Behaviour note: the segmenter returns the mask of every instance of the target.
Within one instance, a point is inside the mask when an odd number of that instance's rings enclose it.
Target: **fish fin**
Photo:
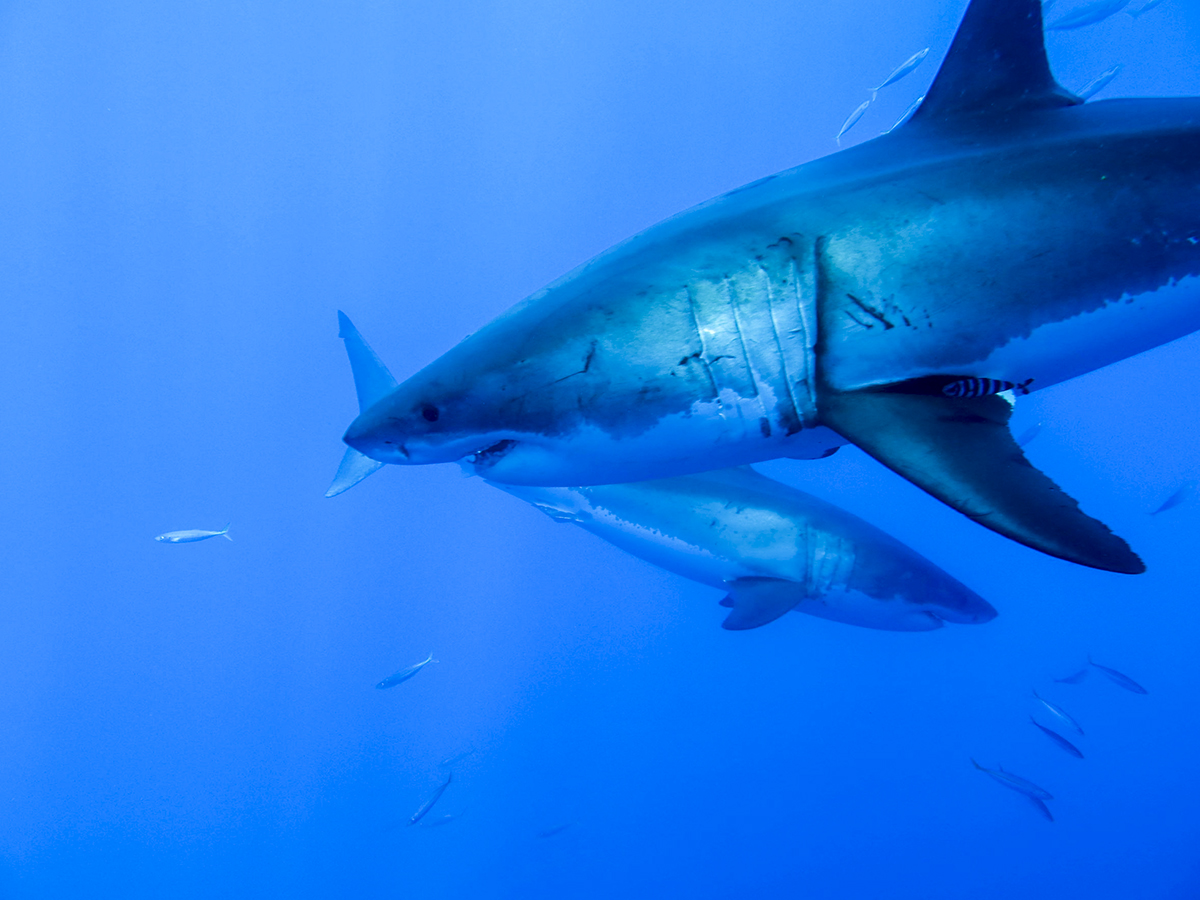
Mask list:
[[[733,609],[723,622],[722,627],[728,630],[746,630],[759,627],[777,619],[795,607],[804,597],[804,588],[796,582],[777,578],[750,576],[727,581],[730,591],[728,598]]]
[[[1077,105],[1083,101],[1059,85],[1052,75],[1045,50],[1041,0],[972,0],[963,18],[954,40],[924,101],[912,118],[911,123],[945,122],[958,120],[965,116],[997,116],[1019,111],[1058,108]]]
[[[371,459],[353,448],[348,447],[343,456],[334,479],[323,496],[330,498],[338,495],[350,489],[382,467],[384,463]]]
[[[822,422],[899,474],[982,525],[1039,551],[1079,564],[1113,572],[1136,574],[1146,571],[1143,563],[1122,539],[1080,510],[1077,503],[1027,460],[1007,427],[1012,407],[997,395],[967,398],[876,391],[826,392],[818,400]]]
[[[360,411],[365,411],[397,387],[397,382],[390,372],[348,317],[339,309],[338,313],[339,329],[339,338],[344,340],[351,365]]]
[[[1055,821],[1052,813],[1044,802],[1038,798],[1027,795],[1025,795],[1044,817],[1051,822]]]
[[[227,523],[223,530],[219,533],[228,540],[232,542],[233,540],[231,536],[228,533],[231,523]]]
[[[734,606],[734,601],[730,595],[727,595],[719,601],[719,606],[732,609]]]

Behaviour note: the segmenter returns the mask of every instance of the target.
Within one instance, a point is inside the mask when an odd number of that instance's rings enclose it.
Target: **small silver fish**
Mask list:
[[[475,749],[468,749],[452,755],[442,760],[438,765],[439,768],[445,769],[449,769],[453,767],[458,763],[475,754]]]
[[[1084,735],[1084,731],[1075,719],[1060,707],[1048,701],[1039,695],[1036,690],[1033,690],[1033,697],[1040,702],[1046,710],[1061,722],[1074,730],[1080,735]],[[1055,679],[1058,681],[1073,683],[1067,679]],[[1086,676],[1086,669],[1082,672]],[[1068,676],[1072,678],[1076,676]]]
[[[894,131],[907,122],[915,113],[927,96],[923,94],[914,101],[905,111],[895,124],[885,131],[883,135]]]
[[[214,531],[195,529],[184,530],[168,532],[155,537],[155,541],[170,543],[185,543],[202,541],[219,536],[223,536],[228,540],[233,541],[228,532],[230,526],[228,522],[224,529],[219,531]]]
[[[576,823],[572,821],[553,826],[542,831],[537,834],[537,838],[550,838],[561,834],[573,826]]]
[[[424,802],[410,818],[408,825],[414,825],[421,821],[439,800],[452,781],[453,776],[451,772],[444,783],[436,789],[429,799]]]
[[[1180,485],[1160,506],[1151,513],[1151,515],[1156,515],[1181,505],[1190,500],[1195,491],[1196,485],[1194,481],[1189,480]]]
[[[1070,30],[1098,23],[1116,14],[1126,7],[1131,0],[1094,0],[1088,3],[1069,11],[1059,18],[1045,26],[1045,30]]]
[[[1130,16],[1136,19],[1145,13],[1161,5],[1166,0],[1150,0],[1135,10],[1127,10]]]
[[[1052,794],[1027,780],[1007,772],[1001,767],[997,770],[990,769],[980,765],[972,757],[971,761],[976,768],[985,773],[1001,784],[1026,796],[1044,801],[1053,799]]]
[[[1030,715],[1030,721],[1059,747],[1069,754],[1079,759],[1083,759],[1084,755],[1076,746],[1056,732],[1042,725]]]
[[[432,662],[437,662],[433,658],[431,653],[427,659],[398,671],[384,679],[376,685],[376,689],[386,689],[396,686],[413,677],[427,665]]]
[[[435,817],[429,818],[421,822],[421,827],[431,828],[440,827],[460,819],[464,815],[465,810],[455,813],[450,813]]]
[[[1120,73],[1123,68],[1123,64],[1117,64],[1103,72],[1074,93],[1083,100],[1089,99],[1109,85]]]
[[[1087,677],[1089,670],[1085,667],[1079,671],[1063,678],[1059,678],[1053,679],[1057,683],[1063,683],[1075,685],[1080,683]]]
[[[928,47],[914,54],[893,70],[891,74],[878,86],[871,89],[872,101],[876,98],[878,91],[895,83],[903,78],[917,68],[930,52]]]
[[[845,121],[838,133],[835,137],[835,141],[840,145],[840,140],[862,117],[872,101],[866,100],[855,109]]]
[[[1034,806],[1048,821],[1053,822],[1055,821],[1051,812],[1044,802],[1036,797],[1030,796],[1027,795],[1027,798]]]
[[[1022,447],[1027,445],[1036,438],[1042,429],[1042,423],[1035,423],[1023,431],[1015,439],[1017,444]]]
[[[1097,664],[1093,661],[1089,654],[1088,661],[1089,665],[1099,670],[1111,680],[1123,688],[1131,692],[1139,694],[1148,694],[1147,690],[1139,684],[1124,674],[1108,667]]]

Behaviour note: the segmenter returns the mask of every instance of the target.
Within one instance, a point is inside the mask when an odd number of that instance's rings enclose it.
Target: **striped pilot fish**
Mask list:
[[[967,377],[956,380],[942,386],[942,392],[945,396],[955,398],[970,398],[987,396],[1017,389],[1018,385],[1011,382],[996,379]]]

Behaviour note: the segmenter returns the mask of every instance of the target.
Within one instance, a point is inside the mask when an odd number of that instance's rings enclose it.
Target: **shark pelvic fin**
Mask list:
[[[915,125],[923,122],[952,120],[964,116],[985,115],[1000,116],[1017,111],[1056,108],[1080,104],[1082,100],[1059,85],[1052,75],[1045,51],[1041,0],[971,0],[955,38],[925,99],[910,121]]]
[[[797,605],[804,597],[803,585],[784,579],[752,576],[740,578],[727,582],[731,593],[719,604],[733,609],[722,623],[722,627],[728,630],[747,630],[767,624],[779,618]]]
[[[334,479],[324,496],[330,498],[338,495],[350,489],[383,466],[385,464],[365,456],[353,448],[348,447],[342,459]]]
[[[828,392],[819,399],[822,422],[905,478],[986,527],[1044,553],[1093,568],[1134,575],[1145,571],[1145,565],[1121,538],[1080,510],[1077,503],[1027,460],[1007,427],[1012,408],[1000,395],[964,398],[872,391]]]
[[[343,312],[338,311],[339,335],[344,341],[351,365],[360,411],[365,411],[397,387],[397,382],[390,372],[350,320]]]

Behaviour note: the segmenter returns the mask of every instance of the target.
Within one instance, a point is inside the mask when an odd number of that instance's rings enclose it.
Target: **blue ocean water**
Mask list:
[[[1186,898],[1200,896],[1196,817],[1198,504],[1147,514],[1200,470],[1196,336],[1020,400],[1016,428],[1043,423],[1027,454],[1147,559],[1146,576],[1112,576],[1044,557],[973,525],[851,447],[824,461],[774,461],[762,470],[855,512],[919,550],[998,607],[995,622],[917,634],[868,631],[796,614],[745,634],[722,631],[718,592],[659,571],[448,466],[386,470],[342,497],[324,500],[356,403],[334,316],[345,308],[401,379],[524,296],[627,235],[730,188],[830,152],[842,121],[895,66],[926,45],[931,58],[881,95],[842,143],[864,140],[890,126],[929,84],[966,4],[960,0],[492,2],[9,3],[1,11],[0,277],[9,312],[3,334],[5,551],[0,684],[0,897],[425,897]],[[1058,79],[1077,88],[1117,62],[1126,68],[1101,97],[1200,94],[1200,7],[1170,0],[1155,10],[1047,38]],[[1065,755],[1028,723],[1034,686],[1084,723],[1083,761]],[[1054,824],[970,766],[970,757],[1021,774],[1053,791]],[[1135,696],[1095,673],[1080,685],[1055,684],[1090,654],[1149,688]],[[157,533],[229,523],[234,543],[155,544]],[[404,825],[452,770],[455,777],[434,813],[461,816],[438,827]],[[438,662],[387,692],[373,685],[432,652]]]

